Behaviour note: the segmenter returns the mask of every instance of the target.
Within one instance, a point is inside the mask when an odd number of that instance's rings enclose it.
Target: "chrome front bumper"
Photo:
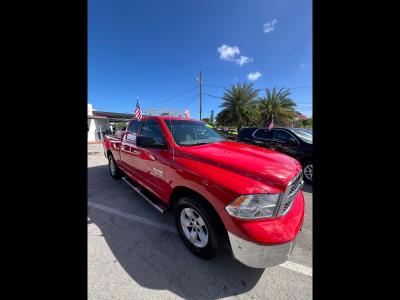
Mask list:
[[[295,243],[295,240],[287,243],[275,245],[262,245],[250,242],[243,239],[229,232],[228,233],[233,255],[237,260],[246,265],[255,268],[263,268],[276,266],[285,262],[291,255],[293,251]]]

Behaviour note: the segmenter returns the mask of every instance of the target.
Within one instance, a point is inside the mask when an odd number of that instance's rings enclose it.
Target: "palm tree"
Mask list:
[[[252,84],[242,83],[244,84],[239,83],[231,86],[230,89],[226,89],[222,98],[225,101],[220,105],[223,109],[216,117],[217,123],[221,125],[236,126],[238,132],[243,126],[254,125],[257,118],[257,112],[255,102],[254,102],[258,95],[258,90],[254,90]]]
[[[267,88],[265,89],[266,97],[262,97],[258,99],[258,108],[260,115],[260,125],[268,127],[273,120],[274,125],[279,125],[283,126],[286,125],[295,118],[296,114],[295,109],[296,104],[289,98],[290,94],[290,90],[282,88],[278,90],[275,87],[271,90]]]

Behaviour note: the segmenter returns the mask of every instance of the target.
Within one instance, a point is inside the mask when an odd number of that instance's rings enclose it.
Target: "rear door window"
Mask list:
[[[273,138],[273,132],[271,130],[267,129],[259,129],[254,133],[254,137],[258,138],[259,139],[268,140],[272,140]]]
[[[254,130],[253,128],[242,128],[239,133],[239,137],[242,138],[251,138],[252,136],[252,132],[253,134]]]
[[[281,142],[287,142],[291,139],[289,138],[293,138],[293,136],[287,132],[283,130],[273,130],[273,137],[274,141]]]
[[[136,136],[138,132],[138,130],[140,123],[138,120],[133,120],[130,124],[129,129],[128,127],[126,139],[132,141],[136,141]]]
[[[133,120],[130,125],[128,129],[129,134],[130,133],[134,133],[137,134],[137,133],[139,126],[140,122],[137,120]]]

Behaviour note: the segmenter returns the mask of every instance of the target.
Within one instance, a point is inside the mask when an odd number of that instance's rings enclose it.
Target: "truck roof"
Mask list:
[[[192,119],[188,119],[183,117],[169,116],[147,116],[145,115],[142,117],[147,118],[156,118],[166,120],[177,120],[194,121],[199,121],[200,123],[200,120]]]

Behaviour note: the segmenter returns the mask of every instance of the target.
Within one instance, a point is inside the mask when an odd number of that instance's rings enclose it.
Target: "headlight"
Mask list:
[[[256,194],[252,195],[243,195],[237,198],[225,208],[230,215],[240,218],[247,219],[255,219],[273,217],[281,194]]]

